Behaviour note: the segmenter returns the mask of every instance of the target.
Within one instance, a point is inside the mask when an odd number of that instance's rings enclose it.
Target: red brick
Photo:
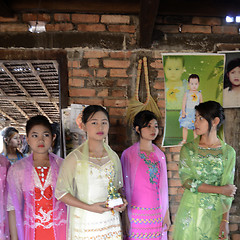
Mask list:
[[[178,170],[178,164],[175,162],[169,162],[171,163],[167,163],[167,169],[172,171],[173,170],[179,171]]]
[[[127,79],[118,79],[117,82],[117,86],[119,86],[123,87],[124,86],[128,86],[129,84],[129,80]]]
[[[230,239],[235,240],[239,240],[240,238],[240,234],[232,234],[232,238]]]
[[[125,58],[129,59],[132,53],[130,52],[132,51],[125,51],[127,52],[120,51],[118,52],[111,52],[110,55],[111,58],[121,58],[125,59]]]
[[[70,14],[56,13],[58,14],[54,14],[54,20],[59,22],[63,22],[70,21]]]
[[[95,90],[95,89],[78,88],[71,88],[70,87],[69,92],[70,97],[75,97],[77,96],[82,97],[84,96],[91,97],[95,96],[96,91]]]
[[[24,32],[28,31],[28,25],[26,24],[11,24],[5,23],[7,24],[0,24],[0,32]]]
[[[230,215],[230,222],[233,223],[240,223],[240,216],[234,215]]]
[[[95,14],[72,14],[72,22],[75,23],[98,23],[100,18],[100,16]]]
[[[168,148],[170,149],[170,152],[176,152],[176,153],[180,152],[181,148],[181,146],[177,147],[172,147]]]
[[[101,18],[101,22],[104,23],[116,23],[129,24],[130,22],[130,17],[125,15],[102,15]]]
[[[168,181],[168,185],[174,187],[178,187],[182,185],[181,181],[179,180],[173,179],[169,179]]]
[[[166,155],[165,153],[166,159],[167,162],[172,161],[172,154],[171,153],[167,153]]]
[[[111,108],[110,106],[109,110],[109,114],[112,116],[125,116],[126,110],[126,108]]]
[[[163,89],[164,89],[164,82],[162,81],[155,81],[154,86],[153,85],[154,89],[160,89],[158,90]]]
[[[106,30],[105,25],[101,24],[78,24],[77,29],[78,31],[85,32],[102,32]]]
[[[84,80],[82,79],[71,79],[70,77],[69,82],[69,86],[76,87],[84,87]]]
[[[154,68],[159,68],[163,69],[163,67],[162,60],[158,59],[159,60],[156,60],[149,65]]]
[[[103,90],[98,92],[97,96],[102,97],[107,97],[108,95],[108,89],[103,89]]]
[[[163,69],[159,70],[158,73],[157,78],[164,78],[164,73]]]
[[[80,66],[80,61],[71,61],[72,64],[71,67],[76,68],[80,68],[81,64]]]
[[[101,58],[108,57],[109,55],[109,53],[108,52],[100,51],[92,50],[94,51],[88,51],[84,52],[84,58]]]
[[[97,59],[88,59],[88,66],[91,67],[97,67],[95,68],[99,67],[99,60]]]
[[[213,33],[218,34],[238,34],[238,26],[216,26],[212,27],[212,29]]]
[[[232,231],[237,231],[238,229],[238,224],[231,224],[230,222],[229,226],[229,230]]]
[[[103,64],[105,68],[128,68],[130,65],[130,61],[128,60],[103,60]]]
[[[109,25],[108,28],[109,31],[112,32],[122,32],[131,33],[135,33],[136,31],[136,27],[132,25],[128,26],[130,25]]]
[[[172,172],[170,171],[167,172],[167,177],[170,178],[172,178]]]
[[[182,33],[206,33],[206,34],[211,33],[211,28],[210,26],[206,26],[190,25],[183,25],[182,28]]]
[[[14,17],[10,18],[11,17],[7,18],[9,17],[4,17],[0,16],[0,22],[17,22],[18,21],[18,17],[15,15]]]
[[[124,90],[113,90],[112,93],[112,97],[125,97],[126,95],[126,91]]]
[[[126,69],[110,69],[110,77],[128,77],[127,72],[126,74]]]
[[[221,25],[221,18],[211,17],[193,17],[192,19],[192,23],[195,24],[204,25],[208,25],[212,26],[217,25]]]
[[[173,161],[177,161],[178,162],[180,158],[180,154],[174,154],[173,157]]]
[[[177,195],[177,193],[178,187],[170,187],[169,190],[169,194],[172,195]]]
[[[86,70],[84,69],[73,69],[72,72],[72,76],[84,77],[88,77],[92,75]]]
[[[75,98],[70,98],[70,104],[74,103],[77,104],[92,105],[94,104],[99,105],[103,105],[103,99],[101,98],[96,98],[90,97],[92,98],[85,98],[77,97]]]
[[[179,33],[179,26],[177,25],[159,25],[158,24],[157,29],[165,33]]]
[[[37,21],[42,21],[49,22],[51,18],[49,14],[42,14],[28,13],[24,13],[22,17],[24,22],[34,21],[39,20]]]
[[[46,31],[57,31],[55,32],[64,31],[72,31],[73,29],[73,24],[71,23],[59,23],[55,24],[46,24]]]
[[[106,77],[107,75],[107,70],[103,69],[98,69],[94,71],[94,76],[99,77]]]
[[[160,100],[160,98],[157,102],[158,107],[161,108],[165,108],[165,100]],[[162,114],[161,116],[163,116]]]
[[[120,107],[125,107],[127,106],[127,102],[126,100],[110,99],[104,99],[104,104],[105,106]]]

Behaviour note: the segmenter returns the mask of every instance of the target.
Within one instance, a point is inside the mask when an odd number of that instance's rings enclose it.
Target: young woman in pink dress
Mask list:
[[[1,240],[5,240],[10,239],[9,236],[8,219],[6,207],[7,194],[6,179],[8,168],[10,167],[10,163],[7,158],[1,155],[0,156],[0,238]]]
[[[124,151],[121,158],[123,170],[124,184],[124,188],[128,205],[127,211],[129,221],[124,225],[127,225],[127,235],[126,239],[132,240],[135,239],[159,239],[163,240],[167,239],[167,231],[170,227],[171,223],[170,222],[168,206],[168,187],[166,161],[164,153],[155,145],[151,142],[158,136],[159,132],[157,118],[154,113],[146,110],[138,113],[135,117],[133,125],[136,132],[140,137],[139,141]]]
[[[66,205],[60,201],[57,200],[54,195],[56,183],[60,166],[63,160],[49,151],[55,137],[52,133],[51,125],[46,117],[38,115],[27,121],[26,129],[27,141],[32,150],[32,154],[11,166],[8,173],[7,179],[9,187],[8,202],[9,220],[11,240],[66,240]]]

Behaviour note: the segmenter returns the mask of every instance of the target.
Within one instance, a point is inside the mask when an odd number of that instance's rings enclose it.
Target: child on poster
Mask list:
[[[69,219],[68,240],[85,239],[101,239],[118,240],[122,239],[122,233],[119,213],[125,209],[127,204],[125,200],[123,205],[115,207],[111,209],[107,207],[107,199],[109,194],[108,190],[110,185],[112,190],[112,184],[118,191],[122,186],[122,171],[120,161],[117,155],[104,141],[108,134],[109,128],[109,117],[108,113],[102,106],[96,105],[90,105],[83,110],[82,117],[82,128],[87,134],[87,140],[67,156],[61,168],[57,183],[56,197],[65,203],[69,206]]]
[[[63,160],[54,154],[49,152],[55,137],[52,133],[52,127],[47,118],[38,114],[27,121],[26,128],[27,141],[32,150],[32,154],[22,159],[11,166],[8,173],[7,179],[9,187],[8,201],[9,221],[11,240],[19,239],[20,240],[66,240],[66,226],[67,218],[66,205],[54,197],[55,187],[60,166]]]
[[[202,102],[202,96],[201,91],[198,91],[199,84],[200,80],[199,76],[196,74],[191,74],[188,79],[188,84],[189,88],[190,89],[185,92],[182,103],[182,109],[180,113],[179,121],[180,123],[180,127],[182,127],[182,136],[183,138],[179,145],[182,145],[187,142],[188,130],[189,129],[193,130],[194,138],[197,136],[195,132],[194,124],[195,120],[195,106]]]
[[[140,112],[135,116],[133,125],[135,130],[139,137],[139,141],[124,151],[121,158],[124,180],[124,188],[128,204],[127,212],[123,212],[129,216],[125,217],[126,237],[125,239],[131,240],[136,239],[159,239],[163,240],[167,239],[167,230],[169,230],[171,224],[169,216],[168,203],[168,187],[166,161],[164,153],[155,145],[151,142],[157,137],[159,132],[157,118],[153,112],[146,110]]]
[[[183,98],[183,96],[187,88],[187,81],[184,79],[183,81],[181,78],[185,70],[184,63],[184,58],[181,56],[166,56],[164,59],[164,71],[166,79],[165,81],[166,87],[166,106],[167,110],[180,110],[182,107],[181,103]]]
[[[224,80],[223,100],[223,107],[227,108],[236,107],[240,107],[240,58],[239,58],[231,60],[227,65],[227,68]]]

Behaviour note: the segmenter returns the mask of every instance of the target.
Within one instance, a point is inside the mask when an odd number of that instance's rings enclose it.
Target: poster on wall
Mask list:
[[[181,146],[183,144],[192,140],[195,136],[194,130],[195,112],[194,107],[201,102],[212,100],[216,101],[222,104],[224,71],[225,54],[180,54],[166,53],[162,54],[163,58],[163,63],[165,83],[165,126],[162,144],[163,147]]]
[[[63,137],[63,141],[64,157],[65,157],[72,151],[80,145],[86,140],[86,134],[83,130],[79,128],[76,122],[77,117],[78,117],[86,106],[86,105],[77,104],[73,104],[67,108],[63,109],[62,110],[62,121]]]
[[[225,55],[225,60],[224,79],[223,100],[223,107],[226,108],[239,108],[240,106],[240,51],[222,51],[218,53],[224,53]]]

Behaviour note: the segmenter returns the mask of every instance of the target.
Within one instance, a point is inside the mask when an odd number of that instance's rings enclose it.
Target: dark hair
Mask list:
[[[85,125],[87,122],[95,113],[100,111],[104,113],[107,117],[107,118],[109,122],[109,115],[105,108],[101,107],[103,106],[97,105],[90,105],[85,108],[84,109],[82,113],[82,121]]]
[[[158,121],[157,116],[152,112],[148,110],[144,110],[142,111],[141,111],[135,115],[133,123],[133,127],[136,128],[138,125],[139,129],[140,134],[141,133],[141,129],[146,127],[152,119],[156,119],[154,120]],[[139,134],[138,132],[137,134]]]
[[[224,110],[220,103],[213,101],[208,101],[206,102],[200,103],[199,105],[195,106],[195,110],[205,119],[208,121],[208,129],[209,133],[212,127],[212,120],[214,120],[217,116],[220,120],[218,125],[217,126],[217,130],[222,125],[225,119]]]
[[[54,143],[52,148],[52,152],[55,154],[58,154],[58,152],[60,148],[60,127],[59,123],[55,122],[51,124],[52,128],[52,133],[55,134],[56,137],[55,138]]]
[[[182,66],[186,65],[185,64],[185,62],[183,56],[173,55],[175,56],[168,56],[164,57],[164,62],[163,63],[165,68],[166,63],[168,59],[180,59],[182,62]]]
[[[1,134],[3,138],[3,151],[6,156],[7,154],[7,147],[8,143],[12,138],[15,134],[19,134],[19,132],[16,128],[12,127],[7,127],[3,129],[1,133]],[[17,149],[16,151],[19,153],[20,153],[21,156],[23,156],[21,152]]]
[[[7,127],[3,129],[1,133],[1,134],[3,137],[4,138],[12,138],[15,133],[19,133],[17,129],[13,127]]]
[[[196,74],[191,74],[188,78],[188,82],[190,82],[190,79],[197,78],[199,83],[200,81],[200,79],[198,75]]]
[[[230,87],[229,88],[230,91],[232,88],[232,83],[230,81],[229,76],[229,72],[235,68],[238,67],[240,67],[240,58],[235,58],[237,59],[234,59],[230,61],[229,62],[227,65],[226,71],[224,79],[224,88]]]
[[[49,129],[52,135],[53,135],[53,132],[52,127],[48,119],[44,116],[40,115],[35,115],[37,116],[32,117],[27,121],[26,126],[26,135],[28,136],[29,133],[32,128],[37,125],[41,125],[44,126]]]

